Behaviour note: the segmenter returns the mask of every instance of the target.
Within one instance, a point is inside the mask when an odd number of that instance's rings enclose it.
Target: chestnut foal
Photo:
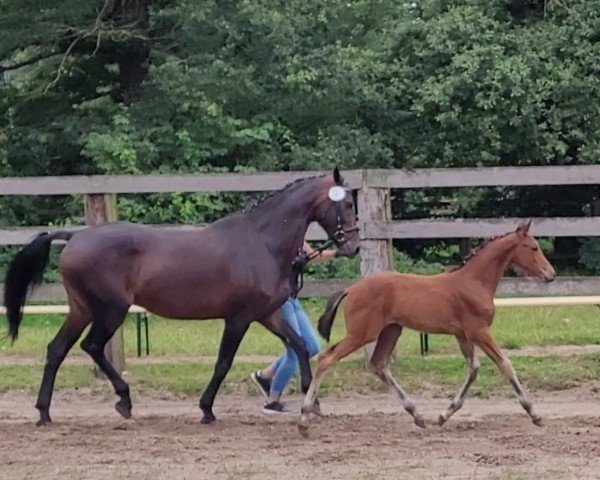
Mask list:
[[[537,426],[541,425],[541,417],[535,413],[518,380],[510,361],[496,344],[490,331],[495,312],[493,300],[500,279],[510,266],[530,276],[540,277],[548,283],[554,279],[555,271],[543,254],[537,242],[529,233],[531,219],[519,225],[516,231],[489,240],[473,252],[463,266],[450,272],[428,276],[386,272],[365,277],[329,299],[326,310],[319,320],[319,332],[328,341],[333,321],[340,302],[345,299],[344,312],[346,331],[345,337],[320,355],[314,376],[303,403],[301,417],[298,427],[301,434],[306,435],[318,388],[327,370],[338,361],[368,343],[377,341],[369,366],[382,381],[396,390],[405,410],[413,416],[416,425],[424,429],[425,423],[410,398],[392,376],[389,368],[390,358],[403,327],[430,334],[438,333],[454,335],[467,362],[468,377],[445,412],[440,414],[438,424],[442,425],[462,406],[469,388],[476,378],[480,363],[475,354],[475,346],[480,347],[492,360],[512,385],[522,406]]]

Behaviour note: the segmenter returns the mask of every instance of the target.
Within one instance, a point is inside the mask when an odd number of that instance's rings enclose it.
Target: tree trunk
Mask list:
[[[133,101],[148,73],[149,65],[150,47],[149,42],[142,39],[133,38],[118,45],[115,50],[115,59],[119,66],[118,88],[115,99],[128,105]],[[148,0],[116,0],[113,7],[110,17],[118,26],[133,26],[144,34],[148,32],[149,22]]]

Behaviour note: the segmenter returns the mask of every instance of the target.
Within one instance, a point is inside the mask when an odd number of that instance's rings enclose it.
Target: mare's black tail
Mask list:
[[[43,233],[38,236],[21,250],[17,254],[9,264],[6,274],[4,288],[4,303],[9,326],[8,334],[14,343],[18,335],[18,331],[22,318],[22,312],[28,293],[41,283],[44,271],[48,263],[51,241],[56,240],[69,240],[75,232],[58,231],[51,233]]]
[[[318,330],[321,336],[329,342],[333,322],[340,303],[347,294],[346,290],[337,292],[330,297],[327,302],[325,311],[318,320]]]

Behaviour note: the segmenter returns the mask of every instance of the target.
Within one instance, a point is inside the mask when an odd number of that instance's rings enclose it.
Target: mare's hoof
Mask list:
[[[52,420],[48,417],[48,418],[41,419],[36,422],[36,426],[39,427],[47,426],[52,424]]]
[[[308,426],[300,424],[298,424],[298,430],[300,434],[303,438],[308,438],[309,434],[308,433]]]
[[[417,426],[424,429],[427,427],[423,418],[419,416],[415,416],[417,417],[414,417],[414,421]]]
[[[213,423],[216,421],[216,417],[214,415],[208,416],[206,414],[201,418],[200,423],[204,425],[208,425]]]
[[[132,408],[131,403],[124,400],[121,400],[115,404],[115,408],[118,413],[124,418],[126,419],[130,419],[132,415],[131,412]]]
[[[543,426],[542,418],[539,416],[535,416],[531,418],[533,419],[532,420],[533,424],[539,427]]]
[[[438,420],[438,426],[440,426],[441,427],[446,421],[447,420],[443,414],[440,414]]]

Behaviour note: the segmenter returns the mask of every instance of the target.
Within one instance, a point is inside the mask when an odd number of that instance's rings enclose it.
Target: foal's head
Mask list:
[[[553,281],[555,277],[555,271],[541,250],[537,241],[529,232],[531,224],[531,219],[520,224],[515,232],[518,242],[514,250],[511,265],[516,271],[522,271],[525,275],[530,276],[538,277],[547,282]]]
[[[325,177],[325,189],[318,202],[316,219],[326,232],[330,238],[338,248],[338,253],[344,256],[353,257],[358,253],[360,242],[359,232],[356,223],[356,218],[353,198],[351,192],[347,187],[337,168],[333,170],[333,177]]]

